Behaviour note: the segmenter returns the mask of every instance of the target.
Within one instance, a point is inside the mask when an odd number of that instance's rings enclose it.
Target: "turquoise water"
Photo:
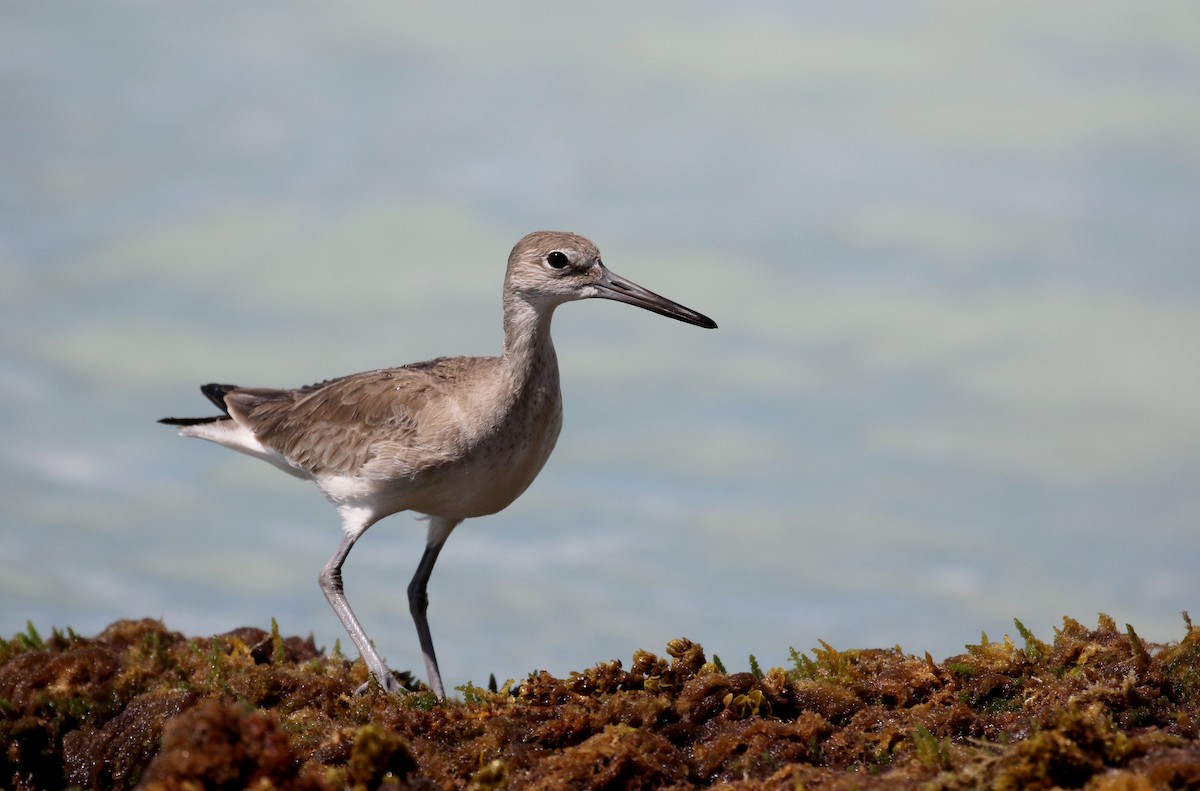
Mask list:
[[[296,4],[8,5],[0,43],[0,634],[59,625],[90,634],[116,618],[154,616],[189,634],[270,623],[330,645],[342,635],[315,582],[339,538],[337,517],[316,491],[246,457],[177,437],[154,419],[209,411],[196,386],[211,380],[280,387],[445,354],[491,354],[500,348],[499,287],[508,248],[529,229],[570,228],[596,240],[613,270],[714,317],[721,328],[709,333],[607,301],[565,306],[555,318],[567,419],[555,456],[529,493],[502,514],[464,524],[449,542],[431,582],[431,620],[448,683],[580,668],[687,635],[738,668],[752,651],[764,665],[785,663],[788,646],[892,646],[947,657],[984,631],[998,640],[1018,617],[1044,639],[1063,613],[1091,623],[1100,609],[1157,641],[1181,636],[1180,609],[1200,614],[1200,354],[1200,12],[1185,4],[752,4],[572,5],[529,3],[499,7]],[[372,528],[346,564],[347,592],[383,654],[399,669],[421,664],[403,595],[423,543],[424,525],[400,514]]]

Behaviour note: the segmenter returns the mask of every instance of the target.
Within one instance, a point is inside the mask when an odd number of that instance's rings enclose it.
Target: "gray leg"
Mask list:
[[[320,574],[319,581],[325,596],[357,648],[372,675],[382,688],[389,692],[403,692],[403,686],[393,675],[375,650],[358,620],[351,609],[343,590],[341,567],[357,539],[357,535],[345,537]],[[363,691],[367,685],[363,685],[358,691]]]
[[[444,699],[445,695],[426,615],[428,606],[427,584],[441,549],[450,533],[461,520],[431,517],[426,548],[408,588],[409,606],[417,631],[431,689],[439,699]]]

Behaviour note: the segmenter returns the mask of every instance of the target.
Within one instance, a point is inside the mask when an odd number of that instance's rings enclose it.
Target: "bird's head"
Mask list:
[[[505,284],[505,294],[521,299],[540,312],[548,311],[565,302],[593,298],[609,299],[637,306],[674,319],[705,328],[716,328],[716,323],[706,316],[640,286],[608,269],[602,262],[599,249],[587,238],[568,232],[539,231],[527,235],[517,243],[510,254]]]

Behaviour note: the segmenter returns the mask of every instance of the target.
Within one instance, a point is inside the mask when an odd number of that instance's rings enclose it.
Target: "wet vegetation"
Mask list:
[[[361,662],[318,650],[310,640],[249,627],[207,638],[187,638],[152,620],[116,622],[92,639],[57,630],[45,638],[33,627],[0,642],[0,788],[285,789],[626,789],[718,787],[740,789],[1200,788],[1200,631],[1185,617],[1179,642],[1151,645],[1102,614],[1094,630],[1067,617],[1048,643],[1015,622],[1020,642],[987,639],[942,662],[892,649],[839,650],[824,643],[808,652],[792,651],[791,667],[762,669],[751,656],[747,672],[733,672],[686,638],[670,642],[663,657],[638,650],[627,665],[613,660],[559,679],[543,672],[499,685],[459,687],[457,699],[440,703],[410,679],[408,696],[390,696],[375,688],[353,694],[369,677]]]

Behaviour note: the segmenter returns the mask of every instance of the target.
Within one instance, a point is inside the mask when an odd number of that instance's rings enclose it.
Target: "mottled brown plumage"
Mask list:
[[[426,549],[409,588],[410,608],[417,628],[432,690],[441,698],[444,694],[426,618],[426,585],[437,555],[449,534],[463,519],[495,513],[510,504],[531,484],[554,448],[563,419],[558,367],[550,332],[552,310],[566,301],[597,297],[626,302],[703,328],[717,326],[708,318],[607,271],[594,244],[576,234],[541,231],[525,236],[510,253],[503,291],[505,342],[500,357],[453,357],[350,375],[291,390],[205,385],[201,390],[225,413],[211,418],[165,418],[161,422],[180,426],[180,434],[209,440],[269,462],[295,476],[314,481],[341,513],[345,538],[320,574],[321,587],[379,684],[390,691],[398,686],[351,610],[342,589],[340,567],[359,536],[377,520],[405,509],[430,516]]]

